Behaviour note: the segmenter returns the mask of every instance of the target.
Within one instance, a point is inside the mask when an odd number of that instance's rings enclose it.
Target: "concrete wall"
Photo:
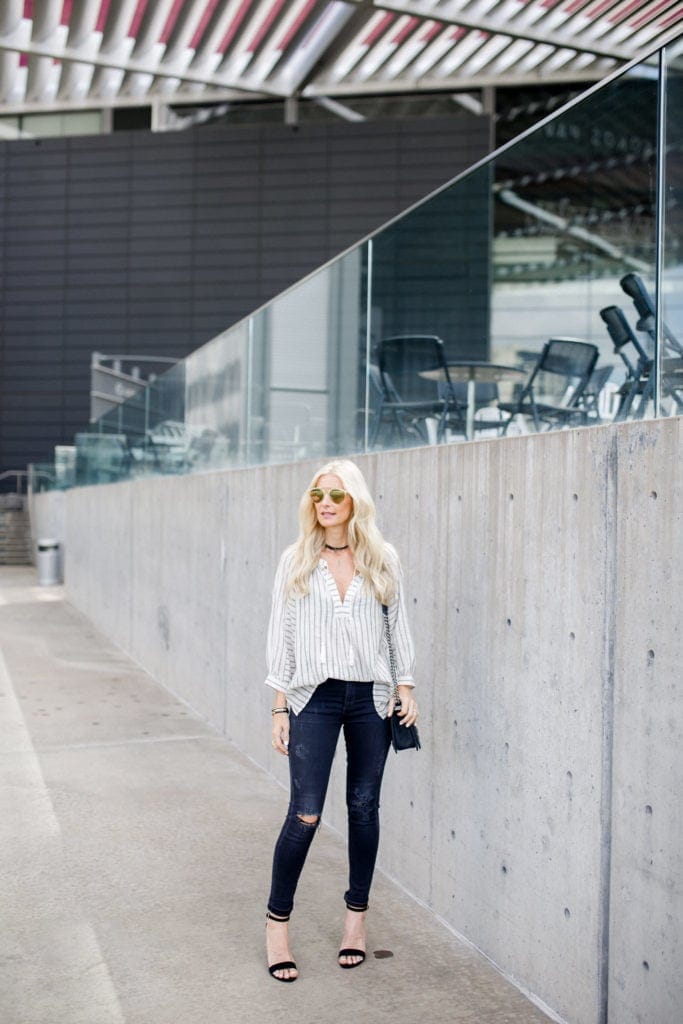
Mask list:
[[[669,1024],[682,1018],[683,838],[681,824],[683,717],[679,581],[683,567],[681,420],[660,420],[359,457],[376,496],[382,528],[402,553],[416,642],[424,750],[391,758],[385,786],[381,866],[518,982],[572,1024]],[[270,694],[263,685],[265,632],[272,576],[279,552],[295,533],[295,508],[311,466],[298,464],[71,490],[67,495],[67,588],[70,599],[141,664],[283,782],[286,766],[269,749]],[[344,830],[343,788],[336,775],[325,814],[332,825]]]

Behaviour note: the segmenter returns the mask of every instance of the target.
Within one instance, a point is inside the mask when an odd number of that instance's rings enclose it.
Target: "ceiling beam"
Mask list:
[[[551,78],[540,71],[514,74],[514,70],[503,74],[471,74],[440,78],[426,77],[415,79],[348,81],[333,84],[325,80],[318,85],[313,81],[301,94],[306,98],[326,97],[337,98],[378,95],[434,93],[461,91],[467,92],[488,86],[524,86],[546,84],[550,81],[558,84],[583,82],[587,84],[599,81],[605,77],[611,69],[599,68],[578,71],[554,72]]]
[[[440,6],[436,7],[416,0],[405,0],[405,2],[392,2],[392,0],[374,0],[374,9],[432,20],[448,25],[486,32],[496,35],[504,35],[512,39],[526,40],[541,44],[545,44],[564,49],[572,49],[579,53],[586,53],[626,62],[631,61],[636,55],[633,51],[617,46],[606,45],[598,40],[591,40],[578,33],[572,34],[555,31],[545,31],[529,26],[518,25],[516,18],[499,19],[489,16],[470,17],[465,13]]]
[[[508,205],[550,227],[561,234],[572,238],[606,255],[610,258],[643,273],[651,273],[652,269],[651,265],[626,253],[594,232],[573,224],[570,220],[559,216],[535,204],[523,199],[510,189],[501,189],[495,193],[497,198]]]
[[[26,39],[24,33],[12,33],[11,35],[0,36],[0,51],[19,52],[35,56],[48,57],[65,62],[83,63],[103,68],[111,68],[131,73],[151,75],[157,78],[177,79],[192,84],[233,90],[249,94],[256,93],[282,97],[286,94],[272,87],[248,83],[243,81],[230,81],[217,74],[206,74],[190,69],[181,69],[145,61],[118,58],[113,55],[98,53],[94,55],[85,50],[55,43],[40,43]]]
[[[354,8],[349,5],[349,12],[342,12],[337,15],[338,23],[332,27],[332,31],[324,34],[322,45],[313,62],[303,73],[289,83],[290,90],[301,94],[308,84],[316,78],[322,69],[333,65],[345,48],[347,44],[364,21],[364,11],[366,7],[371,7],[372,0],[357,0]]]
[[[359,112],[326,96],[319,96],[314,98],[314,102],[344,120],[351,122],[363,122],[367,120],[365,116]]]
[[[122,95],[105,98],[98,96],[86,96],[81,99],[69,100],[59,100],[58,105],[52,100],[38,100],[4,104],[0,108],[0,116],[14,116],[37,113],[58,113],[72,111],[119,109],[137,107],[150,107],[161,100],[169,106],[176,108],[185,106],[200,107],[215,103],[245,101],[244,93],[231,90],[217,90],[209,89],[196,94],[177,92],[172,97],[164,98],[154,94],[143,96]],[[249,95],[248,100],[273,98],[262,93]]]

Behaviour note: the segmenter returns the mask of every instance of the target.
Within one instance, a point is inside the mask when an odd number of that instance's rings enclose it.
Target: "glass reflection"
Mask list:
[[[185,386],[185,415],[182,460],[194,470],[225,467],[245,463],[249,432],[248,411],[250,344],[250,320],[247,319],[215,338],[192,354],[186,361]]]
[[[181,362],[147,385],[143,390],[103,416],[90,426],[90,431],[76,434],[75,479],[77,485],[112,482],[121,479],[158,473],[187,472],[190,464],[181,457],[179,435],[185,431],[185,383],[186,362]]]
[[[644,63],[584,98],[419,205],[204,346],[76,438],[75,481],[93,483],[155,473],[185,473],[210,468],[296,460],[380,448],[450,442],[649,416],[654,411],[655,289],[658,79],[654,66]],[[666,326],[661,362],[662,412],[683,411],[683,127],[683,43],[666,50],[666,178],[662,304]]]
[[[632,306],[620,283],[627,274],[636,274],[651,284],[655,270],[655,200],[657,83],[648,69],[639,69],[613,82],[543,126],[496,158],[493,194],[494,224],[492,256],[491,354],[496,362],[516,362],[532,369],[544,344],[552,338],[574,339],[597,346],[600,356],[582,402],[587,414],[585,423],[652,413],[653,404],[643,392],[642,368],[632,342],[611,335],[601,310],[620,308],[629,324],[633,321]],[[652,347],[646,334],[633,335],[651,363]],[[626,410],[623,402],[635,374],[637,391]],[[518,430],[529,429],[529,422],[519,418]]]
[[[491,193],[490,167],[484,167],[453,184],[394,222],[374,237],[372,245],[371,362],[369,369],[372,399],[370,411],[369,438],[372,447],[403,447],[465,438],[466,432],[466,376],[458,376],[464,360],[486,361],[489,355]],[[484,405],[493,394],[484,395],[480,384],[477,399]]]
[[[372,297],[373,374],[379,397],[371,433],[379,446],[421,444],[549,429],[651,414],[654,406],[647,382],[651,378],[652,344],[646,330],[633,326],[634,345],[614,336],[600,311],[628,305],[624,318],[631,321],[631,301],[621,283],[628,274],[652,284],[655,270],[655,212],[657,83],[648,67],[625,75],[502,151],[495,160],[462,178],[379,233],[373,240]],[[429,338],[441,340],[446,368],[435,344]]]
[[[663,320],[661,363],[662,414],[682,415],[683,411],[683,124],[681,118],[683,107],[683,39],[664,50],[665,84],[665,171],[663,204],[664,216],[664,233],[661,307]]]
[[[252,430],[247,458],[250,463],[288,461],[362,450],[364,430],[367,275],[367,245],[362,245],[326,266],[296,287],[275,300],[253,317],[253,368],[250,398]]]

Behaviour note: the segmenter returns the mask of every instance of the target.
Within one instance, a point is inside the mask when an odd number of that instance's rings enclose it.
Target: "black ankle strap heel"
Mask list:
[[[341,948],[338,953],[338,960],[339,966],[343,969],[352,969],[359,966],[366,959],[366,955],[365,951],[357,948]],[[359,906],[352,905],[345,901],[346,908],[351,912],[360,913],[367,911],[369,905]],[[359,958],[353,963],[341,963],[341,957],[350,957]]]
[[[268,967],[268,971],[274,980],[286,983],[290,983],[297,980],[298,974],[294,977],[278,977],[276,972],[288,969],[294,970],[298,970],[295,961],[285,961],[276,963]],[[291,919],[289,914],[283,917],[276,916],[269,911],[266,911],[266,919],[278,923],[286,923]]]

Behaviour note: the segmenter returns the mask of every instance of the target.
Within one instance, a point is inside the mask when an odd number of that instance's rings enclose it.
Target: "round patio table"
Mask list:
[[[466,439],[471,440],[474,435],[474,419],[477,383],[498,383],[502,381],[528,377],[528,370],[508,365],[477,360],[456,360],[447,364],[449,377],[452,382],[463,382],[467,383]],[[421,377],[436,381],[445,381],[445,375],[441,367],[433,370],[419,372]]]

